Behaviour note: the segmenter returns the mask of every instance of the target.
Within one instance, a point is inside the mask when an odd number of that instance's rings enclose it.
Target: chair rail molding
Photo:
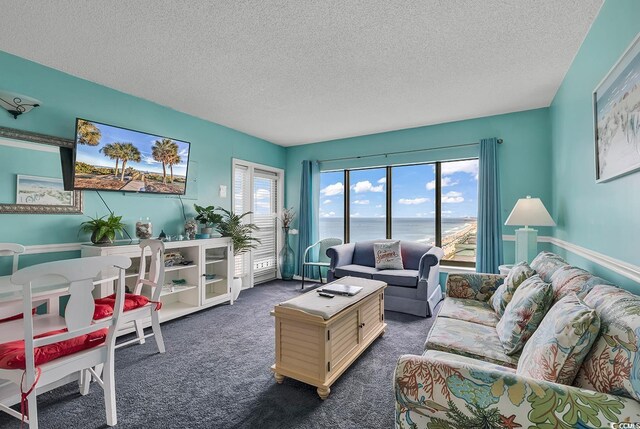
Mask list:
[[[582,257],[603,267],[638,283],[640,283],[640,266],[636,265],[614,258],[558,238],[549,236],[538,236],[538,242],[548,243],[564,249],[578,256]],[[515,235],[503,235],[503,241],[515,241]]]
[[[59,244],[49,244],[33,245],[25,246],[25,254],[32,254],[55,253],[60,252],[81,251],[81,245],[87,243],[61,243]]]
[[[564,249],[576,255],[584,258],[616,273],[636,282],[640,283],[640,266],[629,263],[580,246],[558,238],[549,236],[539,236],[537,241],[551,244]],[[25,246],[26,249],[25,254],[36,254],[61,252],[80,251],[82,243],[61,243],[59,244],[46,244]],[[515,241],[515,235],[503,235],[503,241]],[[453,267],[446,267],[442,271],[451,272],[458,271]]]

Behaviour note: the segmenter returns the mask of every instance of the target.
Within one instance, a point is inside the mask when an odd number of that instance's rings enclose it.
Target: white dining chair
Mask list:
[[[133,324],[136,334],[135,338],[118,343],[115,349],[136,343],[144,344],[146,339],[153,336],[155,340],[160,353],[165,353],[165,346],[160,326],[159,313],[161,306],[160,299],[165,276],[164,255],[165,249],[163,241],[152,239],[140,240],[141,255],[137,278],[131,294],[126,293],[121,329],[125,330]],[[151,320],[152,332],[145,335],[143,325],[147,319]],[[106,303],[113,304],[112,296],[105,299],[97,299],[96,304]],[[145,253],[150,252],[149,266],[147,271],[147,259]]]
[[[123,315],[125,323],[129,321],[133,321],[136,331],[137,338],[132,340],[121,343],[115,347],[118,348],[136,342],[140,344],[144,344],[146,338],[153,336],[155,340],[160,353],[165,353],[165,347],[159,321],[160,299],[165,276],[164,255],[165,250],[164,243],[159,240],[148,239],[140,241],[141,254],[137,280],[134,290],[134,294],[141,295],[145,292],[151,300],[144,306],[125,312]],[[143,329],[143,321],[150,317],[151,321],[152,332],[145,335]],[[147,271],[146,264],[145,252],[148,247],[151,253],[149,267]]]
[[[24,246],[16,243],[0,243],[0,257],[12,257],[12,267],[11,274],[15,273],[19,267],[19,259],[20,255],[24,254],[26,250]],[[21,305],[18,301],[17,303],[0,304],[0,323],[22,318],[22,309]],[[49,303],[49,301],[45,299],[46,300],[34,301],[33,304],[33,312],[40,305]]]
[[[125,269],[131,265],[130,258],[123,256],[99,256],[44,263],[19,270],[12,275],[11,282],[22,288],[23,319],[4,323],[0,332],[0,378],[15,384],[21,395],[21,413],[0,403],[0,410],[29,424],[30,429],[38,429],[38,416],[37,397],[39,389],[75,373],[80,375],[80,394],[87,394],[92,377],[104,389],[107,426],[113,426],[117,423],[114,358],[116,332],[120,325],[124,299]],[[38,292],[38,281],[52,276],[59,278],[68,291],[69,299],[63,316],[52,314],[31,316],[32,294]],[[94,279],[104,270],[112,270],[117,268],[116,303],[112,317],[93,323],[94,301],[92,294]],[[95,367],[101,367],[101,371],[95,371]]]
[[[10,256],[13,258],[12,265],[12,273],[14,273],[18,270],[19,258],[20,255],[25,253],[25,247],[19,244],[13,243],[0,243],[0,256]]]

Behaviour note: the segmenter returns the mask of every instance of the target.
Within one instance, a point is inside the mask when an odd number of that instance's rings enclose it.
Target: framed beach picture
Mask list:
[[[74,205],[74,191],[64,191],[63,179],[23,175],[17,175],[17,187],[16,204],[42,205],[49,206],[68,206],[70,207]]]
[[[640,169],[640,33],[598,86],[593,93],[595,141],[596,183],[604,182]]]

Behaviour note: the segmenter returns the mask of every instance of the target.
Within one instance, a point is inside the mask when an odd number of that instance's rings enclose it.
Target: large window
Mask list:
[[[349,240],[353,242],[375,239],[386,236],[386,169],[382,168],[372,169],[354,170],[349,172]]]
[[[392,189],[391,210],[391,236],[397,239],[422,242],[432,245],[436,245],[436,230],[435,215],[436,211],[435,184],[435,164],[422,164],[396,167],[391,168]]]
[[[477,159],[365,169],[332,171],[321,173],[320,238],[336,237],[348,242],[384,238],[390,238],[422,242],[441,247],[444,251],[447,262],[456,265],[474,265],[476,251],[478,167]]]
[[[344,171],[331,171],[329,172],[322,172],[320,176],[319,228],[319,232],[320,238],[341,238],[344,242],[344,179],[345,175]]]

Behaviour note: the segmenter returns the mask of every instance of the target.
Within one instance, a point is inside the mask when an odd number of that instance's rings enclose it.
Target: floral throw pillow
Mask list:
[[[575,386],[610,394],[628,397],[640,401],[640,343],[640,296],[614,286],[604,285],[594,287],[584,298],[585,303],[596,310],[600,318],[601,324],[601,332],[583,363],[574,382]]]
[[[551,277],[557,269],[568,264],[564,259],[552,252],[542,251],[533,260],[530,265],[541,278],[544,282],[551,282]]]
[[[497,333],[507,355],[513,355],[519,352],[527,341],[534,333],[547,312],[553,299],[553,291],[551,285],[545,282],[536,274],[523,282],[515,292],[512,299],[507,306],[503,315],[496,327]]]
[[[527,279],[537,273],[526,262],[522,262],[513,266],[508,275],[503,285],[498,288],[492,298],[491,303],[497,315],[501,318],[504,313],[505,308],[511,300],[517,288]]]
[[[400,270],[404,270],[401,254],[400,241],[392,241],[390,242],[374,243],[375,268],[381,270],[389,269]]]
[[[554,294],[556,302],[573,292],[580,298],[584,298],[591,289],[597,285],[610,285],[611,283],[604,279],[597,277],[582,269],[568,265],[558,268],[551,277],[551,283],[554,290]]]
[[[518,363],[517,374],[529,377],[567,385],[572,384],[586,356],[591,349],[600,331],[600,319],[595,310],[586,305],[576,294],[572,293],[558,301],[549,311],[538,328],[525,345]]]

